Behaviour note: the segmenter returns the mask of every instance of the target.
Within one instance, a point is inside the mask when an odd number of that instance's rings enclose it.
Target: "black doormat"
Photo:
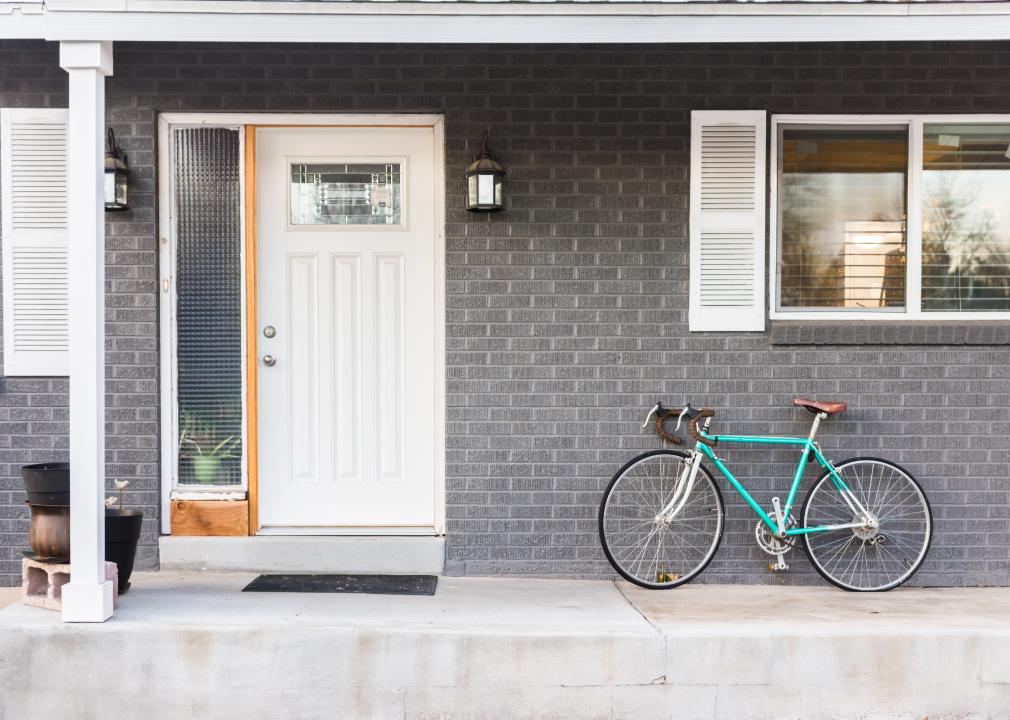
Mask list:
[[[358,575],[336,574],[264,574],[257,577],[243,589],[243,592],[332,593],[359,593],[405,595],[434,595],[437,584],[437,576],[427,575]]]

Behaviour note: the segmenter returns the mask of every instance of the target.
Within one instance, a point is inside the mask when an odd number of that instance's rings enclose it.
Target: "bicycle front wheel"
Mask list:
[[[843,589],[855,591],[882,591],[892,589],[907,581],[924,562],[932,536],[932,519],[930,506],[918,482],[905,470],[896,464],[876,458],[859,458],[846,461],[836,466],[837,473],[862,505],[876,521],[876,525],[866,525],[803,535],[806,551],[816,570],[829,582]],[[826,526],[861,522],[833,482],[829,472],[825,472],[810,490],[803,509],[804,527]]]
[[[668,589],[688,582],[705,569],[717,551],[723,533],[724,513],[720,491],[708,470],[701,465],[692,489],[679,513],[670,520],[657,518],[661,510],[671,501],[680,478],[691,459],[685,453],[667,450],[657,450],[640,455],[621,468],[608,485],[599,509],[599,533],[605,554],[618,573],[631,582],[649,589]]]

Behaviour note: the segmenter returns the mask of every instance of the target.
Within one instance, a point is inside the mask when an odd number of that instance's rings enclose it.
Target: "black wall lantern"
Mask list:
[[[468,193],[466,210],[473,212],[496,212],[504,209],[503,198],[503,181],[506,173],[502,167],[491,155],[488,148],[488,133],[485,131],[482,151],[466,170]]]
[[[120,211],[129,209],[128,200],[128,179],[129,170],[125,153],[117,146],[113,129],[109,128],[107,132],[107,144],[104,171],[105,175],[104,194],[106,211]]]

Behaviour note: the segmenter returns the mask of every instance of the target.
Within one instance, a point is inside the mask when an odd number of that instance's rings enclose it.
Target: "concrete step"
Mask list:
[[[1010,718],[1010,590],[909,590],[868,597],[827,588],[691,586],[664,593],[648,593],[602,581],[441,578],[435,596],[320,595],[240,593],[252,575],[176,574],[140,574],[112,620],[102,625],[63,625],[56,613],[15,605],[0,612],[0,718],[65,717],[86,720],[111,717],[301,720],[343,719],[605,720],[620,719],[733,720],[980,719]]]
[[[168,571],[252,572],[259,573],[345,573],[410,574],[441,574],[444,568],[445,546],[444,537],[416,536],[259,536],[245,537],[204,537],[164,536],[159,539],[161,570]]]

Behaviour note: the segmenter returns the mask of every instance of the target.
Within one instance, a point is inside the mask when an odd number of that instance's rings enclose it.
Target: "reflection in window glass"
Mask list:
[[[401,170],[399,164],[326,163],[322,164],[292,164],[291,169],[291,224],[296,225],[396,225],[401,224]]]
[[[923,226],[922,307],[924,311],[1010,311],[1010,125],[926,124],[924,130],[923,165]]]
[[[780,128],[779,237],[779,307],[793,309],[841,309],[860,310],[904,307],[905,300],[905,225],[908,147],[907,127],[794,127]]]

